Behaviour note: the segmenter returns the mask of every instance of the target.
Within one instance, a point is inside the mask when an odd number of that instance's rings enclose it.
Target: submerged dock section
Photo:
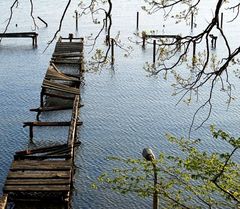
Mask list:
[[[40,107],[31,110],[37,112],[37,121],[24,122],[24,127],[29,126],[29,137],[33,141],[33,127],[38,126],[69,126],[66,143],[53,146],[42,147],[20,151],[16,152],[3,189],[4,195],[1,202],[12,203],[18,208],[24,207],[25,208],[70,208],[71,200],[71,191],[73,186],[74,166],[74,152],[76,147],[81,143],[77,141],[77,127],[83,123],[79,121],[80,95],[81,80],[83,69],[83,39],[75,39],[71,38],[65,39],[60,38],[56,45],[53,55],[42,84],[42,89],[40,99]],[[47,111],[58,111],[64,109],[71,109],[71,121],[39,121],[40,113]],[[77,65],[74,68],[71,64]],[[0,206],[0,209],[5,208]]]
[[[3,38],[30,38],[32,39],[32,43],[33,47],[37,47],[37,40],[38,34],[35,32],[22,32],[18,33],[0,33],[0,41]]]

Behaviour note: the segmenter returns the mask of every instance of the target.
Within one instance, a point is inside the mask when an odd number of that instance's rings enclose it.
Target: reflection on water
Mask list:
[[[149,45],[144,52],[138,44],[129,58],[124,58],[122,50],[116,49],[116,63],[113,70],[104,70],[98,73],[85,73],[85,85],[81,91],[82,97],[81,120],[85,124],[81,127],[79,137],[82,143],[77,152],[76,161],[77,170],[75,176],[75,186],[73,202],[74,208],[124,208],[150,208],[151,199],[140,199],[132,194],[124,196],[119,195],[108,190],[96,191],[91,189],[91,185],[102,172],[107,172],[118,165],[105,159],[110,155],[141,158],[142,149],[146,147],[152,147],[154,152],[166,151],[177,154],[175,149],[165,142],[164,136],[167,131],[180,136],[187,135],[194,111],[197,109],[198,103],[190,107],[182,103],[176,106],[178,98],[170,96],[173,92],[170,83],[171,79],[166,81],[160,78],[148,77],[143,68],[144,61],[152,60],[152,49]],[[44,0],[36,2],[36,14],[46,19],[50,28],[40,27],[39,32],[38,49],[32,49],[30,40],[4,40],[0,46],[0,117],[0,144],[1,148],[0,157],[0,189],[2,187],[15,151],[23,149],[29,146],[28,137],[28,130],[22,128],[22,122],[35,120],[35,113],[29,112],[29,108],[38,108],[41,83],[47,68],[53,48],[53,44],[45,53],[42,53],[48,40],[50,40],[57,25],[60,11],[56,11],[54,3]],[[207,128],[213,122],[236,136],[239,132],[239,120],[237,116],[239,112],[239,100],[232,104],[228,111],[220,92],[216,92],[214,96],[214,108],[211,118],[200,130],[194,132],[193,136],[208,139],[209,135]],[[121,30],[121,37],[124,42],[135,32],[135,21],[136,11],[140,10],[140,3],[136,1],[121,1],[113,1],[118,5],[114,9],[114,34]],[[66,137],[66,130],[62,128],[55,128],[43,129],[39,128],[34,133],[36,145],[47,144],[64,141]],[[152,17],[140,13],[140,30],[149,29],[155,29],[162,30],[163,20],[156,15]],[[71,32],[75,33],[73,15],[77,1],[74,1],[66,19],[61,35],[65,36]],[[18,23],[18,27],[13,26],[9,29],[15,31],[27,31],[31,30],[28,23],[28,18],[13,18],[13,24]],[[49,120],[53,117],[57,117],[62,120],[70,115],[68,111],[62,111],[58,113],[47,113],[42,115],[43,120]],[[79,36],[91,33],[94,28],[80,19]],[[204,148],[217,149],[225,149],[223,144],[213,145],[212,141],[206,140]],[[174,33],[179,26],[171,25],[165,28],[165,32]],[[64,8],[65,1],[58,1],[58,8]],[[1,11],[7,10],[8,5],[0,3]],[[15,15],[25,15],[20,12],[24,5],[22,5]],[[85,57],[88,58],[88,47],[85,47]],[[202,121],[205,115],[198,115],[198,120]],[[52,10],[55,14],[49,14]],[[126,11],[123,15],[121,11]],[[237,83],[235,93],[238,88]],[[203,97],[207,95],[207,90]]]

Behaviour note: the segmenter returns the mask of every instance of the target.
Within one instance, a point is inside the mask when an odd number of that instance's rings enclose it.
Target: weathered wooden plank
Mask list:
[[[49,107],[42,107],[30,109],[30,111],[39,112],[52,111],[65,110],[72,109],[72,107],[64,106],[53,106]]]
[[[65,96],[57,94],[51,93],[46,92],[45,94],[46,96],[58,98],[68,100],[74,100],[74,96],[73,98],[74,95],[69,96]],[[71,108],[72,110],[72,107]]]
[[[11,171],[24,170],[32,170],[36,171],[38,170],[55,171],[59,171],[70,170],[72,166],[72,165],[66,162],[64,165],[61,161],[61,163],[53,163],[49,161],[48,160],[48,164],[44,163],[45,164],[41,164],[41,162],[36,162],[35,164],[23,163],[19,161],[14,161],[10,169]]]
[[[47,122],[39,121],[35,121],[33,122],[23,122],[24,126],[23,124],[23,127],[30,126],[69,126],[71,125],[71,121],[67,121],[55,122]],[[77,124],[78,126],[83,124],[81,123],[83,122],[78,122]]]
[[[56,150],[60,148],[66,147],[69,145],[65,143],[65,144],[56,145],[44,147],[33,149],[21,151],[18,151],[14,154],[17,155],[24,155],[31,154],[42,153],[51,151]],[[47,162],[49,161],[42,161],[42,163]]]
[[[52,63],[53,62],[56,64],[80,64],[81,63],[81,59],[77,60],[73,60],[72,58],[72,60],[68,59],[52,59]]]
[[[58,53],[54,52],[56,53],[53,53],[52,57],[79,57],[83,56],[81,52],[75,52],[65,53],[67,52]]]
[[[78,96],[76,96],[74,101],[72,115],[71,120],[71,124],[69,128],[68,139],[68,145],[72,148],[71,151],[71,159],[73,158],[74,152],[74,146],[76,135],[76,130],[77,126],[76,126],[78,119],[79,110],[78,105],[79,107],[80,97]]]
[[[17,186],[13,185],[15,186],[4,186],[3,191],[6,192],[66,192],[70,191],[70,185],[45,185],[47,186],[41,185],[32,185],[34,186],[26,185]]]
[[[70,179],[20,179],[22,180],[16,179],[18,180],[14,179],[7,179],[7,181],[5,183],[6,186],[13,185],[66,185],[70,184]]]
[[[56,165],[58,166],[62,165],[60,166],[66,166],[64,165],[70,166],[72,165],[70,161],[68,160],[58,160],[44,161],[30,160],[32,161],[26,160],[21,160],[17,161],[13,161],[12,165],[15,166],[28,165],[30,166],[38,164],[36,165],[39,166],[43,166],[51,164],[51,165],[56,166]]]
[[[69,159],[70,155],[68,154],[64,154],[60,155],[61,154],[57,155],[42,155],[38,156],[24,155],[15,155],[14,158],[16,160],[39,160],[54,159]]]
[[[44,79],[42,86],[43,88],[47,88],[52,89],[58,91],[60,91],[73,94],[79,95],[80,93],[80,89],[72,87],[70,87],[66,85],[53,82],[46,79]]]
[[[15,38],[19,37],[23,38],[26,37],[26,38],[30,37],[30,38],[38,36],[39,35],[35,32],[23,32],[19,33],[0,33],[0,37],[3,38]]]
[[[42,172],[36,171],[10,171],[7,177],[7,179],[20,179],[18,180],[25,179],[63,179],[70,178],[71,171],[40,171]]]
[[[49,79],[57,80],[70,81],[75,82],[79,82],[80,84],[80,79],[78,78],[72,77],[67,75],[63,73],[52,63],[53,64],[49,66],[45,76],[45,79],[51,80]]]

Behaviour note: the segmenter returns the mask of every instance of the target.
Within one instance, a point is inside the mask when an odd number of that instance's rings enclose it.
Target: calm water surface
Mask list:
[[[75,188],[73,201],[74,209],[82,208],[86,209],[93,208],[151,208],[151,199],[140,199],[133,195],[122,196],[107,190],[99,192],[91,189],[91,185],[102,172],[109,171],[118,165],[108,161],[105,158],[110,155],[141,158],[142,149],[146,147],[152,147],[154,152],[166,151],[178,154],[175,150],[167,144],[164,138],[165,133],[171,133],[181,136],[187,136],[189,128],[194,112],[200,104],[196,103],[190,107],[182,103],[176,106],[178,98],[172,97],[171,78],[167,81],[160,78],[148,77],[143,68],[144,62],[152,60],[152,47],[148,45],[144,52],[140,45],[134,45],[134,51],[128,58],[124,58],[124,52],[116,48],[116,63],[113,70],[107,69],[100,72],[85,74],[85,85],[81,92],[84,106],[81,110],[81,120],[85,123],[81,128],[79,136],[82,144],[77,152],[76,163],[78,168],[75,177]],[[28,143],[28,129],[22,128],[22,122],[35,120],[35,113],[28,112],[30,108],[39,107],[39,98],[41,83],[47,68],[53,50],[54,44],[43,54],[47,42],[51,39],[56,28],[61,13],[67,1],[53,1],[39,0],[35,5],[35,15],[44,18],[50,26],[46,28],[38,21],[39,45],[37,49],[32,49],[30,40],[4,39],[0,47],[0,145],[1,149],[0,156],[0,189],[2,188],[15,151],[35,146]],[[193,136],[208,139],[209,135],[207,128],[213,123],[235,135],[239,135],[239,98],[228,109],[225,102],[226,98],[217,90],[213,100],[214,108],[211,117],[201,129],[193,132]],[[121,38],[124,42],[130,37],[134,39],[136,11],[140,11],[141,1],[132,1],[114,0],[113,28],[115,36],[120,30]],[[61,35],[66,36],[71,32],[78,36],[85,36],[95,31],[97,26],[91,24],[90,19],[80,20],[78,33],[75,30],[74,11],[78,5],[76,0],[72,4],[64,23]],[[162,17],[157,15],[149,16],[140,12],[140,30],[157,30],[161,32],[176,34],[184,25],[175,25],[173,21],[164,28],[165,23]],[[9,32],[31,31],[28,2],[21,1],[15,12]],[[35,140],[36,146],[65,141],[67,129],[61,128],[40,129],[35,130]],[[8,9],[12,1],[0,1],[0,29],[3,30],[4,22],[10,13]],[[49,113],[42,116],[43,120],[69,120],[70,114],[69,110],[56,113]],[[203,148],[225,150],[224,144],[215,144],[207,139]],[[240,31],[226,26],[226,31],[230,31],[233,38]],[[198,18],[196,32],[207,22]],[[85,46],[85,59],[88,60],[90,47]],[[234,94],[238,97],[239,84],[237,79]],[[200,98],[206,98],[208,90],[204,88]],[[206,20],[211,17],[211,13],[203,13]],[[201,122],[205,115],[199,115],[196,121]],[[215,53],[222,53],[224,49],[219,47]],[[101,38],[98,45],[103,46]],[[190,30],[183,32],[190,34]]]

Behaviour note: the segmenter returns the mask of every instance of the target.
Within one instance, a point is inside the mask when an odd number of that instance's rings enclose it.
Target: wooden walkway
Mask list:
[[[38,34],[35,32],[22,32],[20,33],[0,33],[0,39],[5,38],[32,38],[32,43],[33,47],[37,47],[37,40]]]
[[[52,61],[48,68],[42,84],[42,89],[44,89],[44,95],[41,91],[41,98],[40,107],[36,109],[38,113],[43,112],[48,108],[48,111],[54,111],[64,109],[57,106],[47,106],[47,101],[53,97],[63,100],[68,100],[71,94],[71,106],[72,112],[71,121],[36,121],[24,122],[24,127],[29,126],[30,139],[33,139],[33,126],[69,126],[68,137],[65,144],[38,148],[30,150],[24,150],[15,153],[13,161],[6,179],[3,191],[8,197],[8,202],[14,202],[14,204],[26,204],[30,203],[31,207],[29,208],[39,208],[39,203],[44,208],[62,208],[66,209],[70,208],[71,198],[71,189],[73,186],[74,164],[74,154],[76,146],[77,146],[81,143],[77,141],[77,127],[83,123],[79,121],[80,95],[80,89],[82,69],[78,69],[78,76],[72,76],[73,72],[64,73],[61,69],[61,66],[56,66]],[[77,42],[78,48],[78,54],[82,54],[78,58],[78,65],[81,66],[83,57],[82,53],[83,47],[83,43],[82,39],[78,39],[82,42]],[[67,49],[65,53],[71,53],[77,51],[74,43],[71,51],[71,47],[72,39],[67,44]],[[60,41],[56,43],[55,53],[59,46],[63,46]],[[36,207],[32,206],[36,203]],[[4,209],[3,205],[0,209]]]

